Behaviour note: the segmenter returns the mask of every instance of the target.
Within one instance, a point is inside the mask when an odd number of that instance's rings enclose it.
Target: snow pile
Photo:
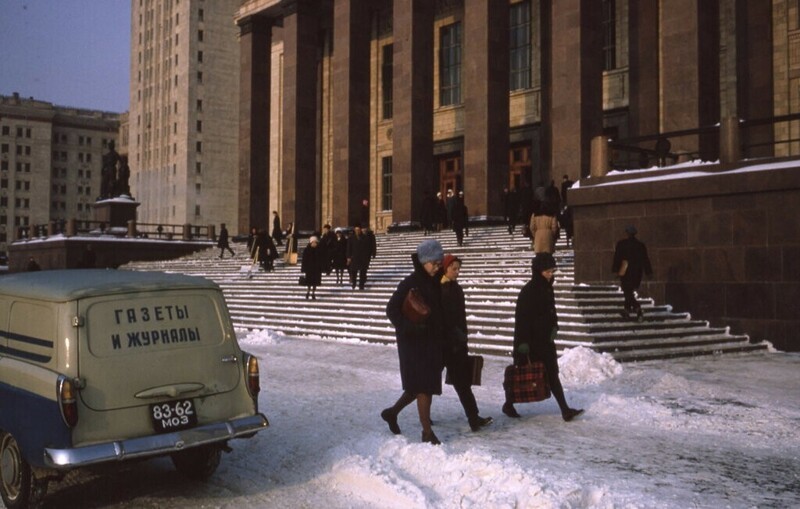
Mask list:
[[[598,384],[606,380],[622,374],[623,368],[609,353],[599,353],[585,347],[575,347],[564,351],[559,360],[559,372],[562,383],[571,387],[578,387]]]
[[[569,507],[575,508],[594,507],[615,507],[606,488],[592,487],[545,472],[538,473],[523,467],[513,458],[498,458],[484,451],[471,448],[461,453],[451,453],[447,446],[438,447],[420,443],[410,443],[404,438],[387,439],[374,435],[360,441],[358,445],[352,444],[338,448],[336,452],[344,457],[334,463],[324,482],[351,499],[354,506],[393,508],[531,507],[542,508]]]
[[[261,330],[243,331],[239,332],[246,332],[246,336],[240,340],[240,344],[255,345],[272,345],[279,344],[285,337],[282,333],[275,332],[269,329],[259,329]]]

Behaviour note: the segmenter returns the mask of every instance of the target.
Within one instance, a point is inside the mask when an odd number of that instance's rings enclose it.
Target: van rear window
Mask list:
[[[141,353],[150,353],[167,350],[216,345],[223,341],[225,333],[217,302],[205,295],[176,293],[165,296],[106,300],[92,302],[86,310],[86,330],[90,352],[97,357]]]

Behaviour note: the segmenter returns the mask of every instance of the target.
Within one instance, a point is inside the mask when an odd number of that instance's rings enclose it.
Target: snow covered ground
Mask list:
[[[271,421],[271,427],[249,440],[234,441],[215,476],[205,484],[183,480],[164,459],[139,463],[116,471],[76,473],[53,487],[44,507],[181,508],[462,508],[702,508],[800,507],[800,354],[767,353],[623,364],[583,348],[571,349],[559,360],[569,403],[587,412],[570,424],[562,421],[555,401],[517,405],[523,419],[510,419],[501,414],[503,358],[486,358],[482,387],[474,388],[482,414],[494,416],[494,424],[477,433],[470,432],[453,389],[445,385],[443,396],[434,398],[434,429],[444,444],[438,447],[420,443],[420,428],[413,405],[400,414],[401,437],[392,435],[378,415],[381,409],[393,403],[401,391],[394,347],[291,338],[263,331],[239,334],[243,347],[261,357],[262,377],[261,409]]]

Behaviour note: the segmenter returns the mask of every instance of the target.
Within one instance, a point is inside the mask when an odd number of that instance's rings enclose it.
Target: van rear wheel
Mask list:
[[[178,472],[191,479],[201,481],[208,479],[216,470],[220,463],[222,450],[218,445],[210,445],[208,446],[202,446],[175,453],[171,455],[172,461]]]
[[[37,506],[46,493],[47,481],[36,479],[30,466],[23,457],[18,444],[14,437],[6,432],[0,432],[0,495],[7,509],[24,509]]]

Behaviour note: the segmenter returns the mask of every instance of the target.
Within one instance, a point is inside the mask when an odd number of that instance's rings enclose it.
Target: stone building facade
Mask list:
[[[714,125],[725,117],[757,119],[796,112],[800,99],[795,74],[800,61],[797,0],[691,0],[657,1],[597,0],[244,0],[235,15],[240,44],[239,229],[266,223],[273,208],[302,229],[314,229],[326,222],[341,226],[359,221],[362,200],[369,200],[369,222],[376,229],[420,219],[423,195],[449,189],[464,190],[471,217],[484,218],[502,214],[502,187],[536,186],[567,175],[573,180],[590,175],[590,139],[601,134],[622,141]],[[797,122],[749,128],[743,135],[751,157],[793,154],[793,143],[774,143],[791,138]],[[672,153],[717,158],[717,136],[701,134],[673,139]]]
[[[118,139],[119,115],[114,113],[57,106],[51,103],[30,98],[26,99],[15,94],[11,96],[0,96],[0,253],[7,253],[9,244],[20,238],[22,227],[33,225],[45,225],[51,222],[58,224],[74,218],[80,221],[92,221],[92,205],[100,194],[102,158],[110,142]]]
[[[139,222],[165,224],[237,224],[238,181],[235,177],[238,142],[239,45],[237,39],[238,30],[231,19],[241,0],[131,0],[131,70],[130,107],[127,125],[127,148],[131,173],[130,183],[133,195],[141,204],[137,212]]]

